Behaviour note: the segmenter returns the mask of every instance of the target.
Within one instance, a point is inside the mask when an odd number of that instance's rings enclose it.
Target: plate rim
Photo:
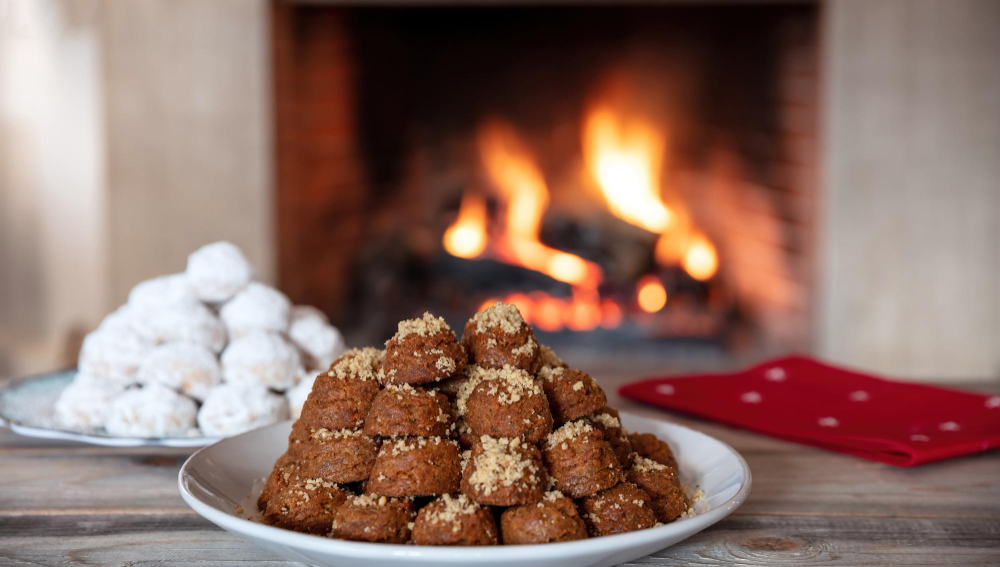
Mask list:
[[[448,546],[420,546],[408,544],[392,544],[349,541],[296,532],[248,520],[219,510],[195,496],[187,485],[194,480],[188,469],[194,459],[202,452],[211,449],[216,442],[194,452],[184,463],[178,473],[178,486],[183,500],[198,514],[219,527],[244,539],[261,540],[281,546],[361,560],[371,560],[388,558],[451,562],[473,559],[488,555],[495,560],[519,560],[529,556],[537,560],[577,557],[634,547],[656,541],[679,524],[675,522],[643,530],[587,539],[538,545]],[[687,523],[694,530],[682,539],[686,539],[727,517],[744,503],[752,487],[752,473],[744,457],[730,445],[710,435],[680,424],[641,416],[627,411],[620,411],[621,415],[643,422],[650,422],[682,430],[712,439],[735,456],[743,475],[743,480],[736,494],[705,513],[677,521]],[[260,432],[262,428],[219,440],[219,444],[239,437]],[[608,549],[607,542],[621,543],[613,549]],[[279,427],[291,420],[287,420],[266,427]],[[496,557],[498,553],[511,557]]]

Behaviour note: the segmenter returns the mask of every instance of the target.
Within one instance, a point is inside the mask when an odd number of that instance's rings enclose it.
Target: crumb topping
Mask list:
[[[565,446],[561,447],[566,449],[565,442],[574,439],[580,435],[595,430],[590,424],[583,420],[579,420],[566,423],[557,430],[549,435],[547,439],[547,447],[551,448],[561,444]]]
[[[362,437],[362,431],[359,429],[343,429],[332,431],[324,428],[313,431],[311,435],[312,439],[320,441],[329,441],[335,439]]]
[[[461,384],[456,395],[455,402],[455,414],[462,417],[465,413],[467,408],[467,402],[472,392],[482,379],[479,370],[479,366],[466,366],[466,372],[468,379]]]
[[[412,385],[403,383],[404,384],[386,384],[385,389],[396,393],[396,397],[401,400],[403,399],[402,395],[416,396],[421,395],[426,395],[429,397],[436,397],[437,391],[433,389],[415,388]]]
[[[401,321],[398,323],[397,332],[391,340],[399,340],[411,334],[415,334],[421,336],[427,336],[443,332],[451,332],[451,330],[443,318],[435,316],[428,312],[425,312],[422,317],[418,318]]]
[[[544,493],[543,499],[550,502],[554,502],[559,499],[565,497],[561,491],[557,490],[552,490]]]
[[[347,353],[327,372],[327,376],[343,379],[355,378],[363,381],[372,380],[377,380],[385,351],[371,347],[366,347],[359,349],[353,349]]]
[[[582,381],[577,381],[572,387],[573,390],[576,391],[582,390],[584,387],[584,385]]]
[[[551,382],[562,377],[565,369],[560,366],[552,367],[554,366],[543,366],[539,371],[538,376],[549,382]]]
[[[517,307],[512,304],[507,304],[499,301],[484,311],[476,313],[472,318],[476,323],[476,333],[484,333],[491,328],[499,327],[502,332],[509,334],[514,334],[518,332],[526,325]]]
[[[483,381],[489,382],[488,393],[496,398],[498,403],[508,405],[519,402],[523,398],[542,394],[542,389],[526,371],[505,364],[502,369],[483,368],[478,366],[472,368],[470,383],[474,383],[472,387],[468,390],[468,394]],[[460,398],[464,393],[464,386],[459,392],[458,402],[464,407],[467,401],[468,395],[464,399]]]
[[[312,479],[306,479],[303,483],[303,488],[308,491],[314,491],[319,488],[323,488],[330,489],[338,486],[334,483],[321,478],[314,478]]]
[[[616,429],[621,428],[620,420],[612,415],[607,413],[595,413],[588,416],[589,419],[603,427],[609,429]]]
[[[440,445],[443,438],[435,436],[436,437],[422,437],[396,440],[394,443],[387,442],[383,444],[379,454],[389,452],[394,456],[400,455],[418,448],[422,448],[428,446],[429,444]],[[451,440],[444,440],[453,443]]]
[[[561,358],[557,356],[551,348],[545,345],[539,345],[541,361],[543,367],[561,367],[565,365]]]
[[[512,486],[516,484],[523,486],[529,486],[527,481],[534,483],[538,481],[538,466],[528,459],[523,451],[519,450],[521,443],[520,438],[495,438],[485,435],[480,438],[483,451],[475,456],[472,461],[474,469],[469,479],[471,485],[478,490],[487,495],[497,490],[502,486]]]
[[[535,351],[536,347],[536,343],[534,339],[529,336],[525,343],[518,347],[511,349],[512,353],[519,356],[529,356]]]
[[[351,497],[351,501],[352,505],[361,507],[378,506],[384,506],[388,503],[388,499],[384,496],[372,495],[365,494]]]
[[[464,494],[454,497],[448,494],[443,494],[438,501],[442,504],[425,508],[427,512],[425,516],[430,523],[437,524],[448,523],[452,524],[452,531],[456,533],[460,531],[460,516],[473,515],[481,506],[467,498]]]
[[[437,369],[449,374],[452,373],[456,370],[456,363],[454,359],[444,356],[439,356],[435,364],[435,366]]]
[[[652,460],[644,457],[643,457],[636,453],[633,453],[633,469],[638,472],[660,472],[669,470],[671,468]]]

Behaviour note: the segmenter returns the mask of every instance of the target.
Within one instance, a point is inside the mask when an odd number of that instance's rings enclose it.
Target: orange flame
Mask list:
[[[650,313],[655,313],[664,307],[667,301],[667,295],[666,290],[663,285],[657,277],[651,274],[641,277],[637,285],[637,301],[641,309]]]
[[[699,235],[691,239],[686,251],[682,262],[682,266],[689,275],[697,280],[704,281],[709,279],[714,276],[718,268],[718,257],[715,248],[709,240],[703,236]]]
[[[716,249],[706,237],[693,231],[688,212],[671,210],[660,197],[660,171],[666,138],[647,123],[636,119],[628,120],[609,106],[601,106],[590,111],[584,122],[584,155],[587,166],[601,190],[612,213],[629,223],[661,235],[655,250],[655,257],[661,265],[681,265],[693,278],[704,281],[713,277],[719,267]]]
[[[469,259],[487,253],[501,261],[537,271],[573,286],[569,298],[554,297],[540,291],[508,294],[502,301],[516,305],[526,321],[541,330],[615,328],[624,318],[622,305],[597,293],[604,274],[599,266],[576,255],[548,247],[539,240],[542,218],[549,204],[549,191],[541,171],[510,125],[496,122],[485,125],[478,133],[478,146],[483,166],[506,206],[503,225],[494,240],[487,240],[485,201],[474,195],[464,195],[458,216],[443,236],[445,249],[453,255]],[[694,227],[688,210],[669,208],[660,195],[660,174],[667,139],[645,121],[628,120],[608,106],[592,109],[583,124],[583,149],[586,166],[600,188],[610,212],[627,222],[659,235],[654,258],[660,265],[682,266],[694,279],[710,280],[718,270],[718,255],[712,243]],[[668,298],[663,282],[650,273],[637,281],[636,302],[644,312],[655,313],[665,308]],[[491,297],[479,307],[484,310],[498,299]]]
[[[457,257],[466,258],[474,258],[482,254],[487,245],[486,224],[486,204],[483,198],[475,194],[468,193],[463,195],[458,216],[452,225],[444,232],[443,244],[447,252]]]
[[[665,144],[663,136],[645,123],[638,121],[626,122],[609,108],[603,107],[591,111],[586,118],[583,129],[583,151],[588,170],[597,182],[612,213],[629,223],[655,233],[662,233],[670,226],[671,211],[660,197],[660,167]]]
[[[548,205],[549,193],[542,175],[529,153],[525,150],[513,129],[504,123],[492,123],[483,128],[479,135],[479,146],[481,158],[489,176],[506,199],[507,204],[505,233],[496,247],[496,253],[502,260],[544,273],[557,280],[577,286],[595,290],[604,276],[600,267],[578,256],[551,248],[540,242],[538,237],[543,214]]]

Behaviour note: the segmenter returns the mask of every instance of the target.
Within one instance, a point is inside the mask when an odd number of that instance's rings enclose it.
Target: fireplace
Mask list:
[[[280,2],[273,9],[273,57],[275,85],[279,275],[281,285],[295,301],[323,306],[356,344],[376,342],[391,335],[396,321],[431,309],[458,328],[472,312],[498,299],[516,303],[545,344],[592,353],[660,351],[675,346],[724,357],[809,349],[812,333],[818,8],[811,4],[722,4],[372,7]]]

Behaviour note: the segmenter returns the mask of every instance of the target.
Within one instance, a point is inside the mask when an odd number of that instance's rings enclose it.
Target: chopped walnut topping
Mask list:
[[[523,355],[530,355],[534,352],[536,347],[536,343],[534,339],[529,336],[525,343],[519,347],[511,349],[512,353],[520,356]]]
[[[561,358],[558,357],[551,348],[545,345],[539,345],[541,362],[543,367],[561,367],[565,365]]]
[[[600,425],[605,428],[612,429],[621,428],[620,420],[612,415],[607,413],[595,413],[588,416],[591,421]]]
[[[347,353],[327,372],[327,376],[343,379],[355,378],[364,381],[377,379],[384,354],[384,351],[371,347],[367,347],[360,349],[353,349]]]
[[[342,429],[333,431],[323,428],[312,431],[311,438],[320,441],[329,441],[335,439],[359,437],[363,435],[361,429]]]
[[[565,369],[562,367],[558,367],[544,366],[538,371],[538,376],[546,381],[551,382],[562,377]]]
[[[364,507],[373,506],[384,506],[388,503],[388,499],[385,496],[371,495],[366,494],[350,497],[352,505]]]
[[[483,452],[475,456],[472,463],[475,469],[469,479],[472,486],[488,495],[502,486],[511,486],[516,483],[527,487],[525,480],[537,479],[538,466],[528,459],[518,449],[521,445],[521,440],[517,438],[495,438],[485,435],[480,438]]]
[[[583,389],[584,385],[582,381],[576,381],[578,382],[574,383],[572,387],[573,391],[578,391]]]
[[[420,437],[416,438],[409,438],[397,440],[393,443],[388,441],[381,446],[380,450],[380,454],[390,452],[393,456],[397,456],[415,449],[424,447],[431,443],[435,445],[440,445],[442,441],[442,437]],[[445,439],[446,442],[455,443],[454,441]]]
[[[416,334],[420,336],[426,336],[436,334],[440,332],[453,332],[443,318],[435,316],[426,311],[421,318],[405,320],[398,323],[397,332],[392,339],[397,340],[401,339],[411,334]]]
[[[443,356],[439,356],[435,364],[436,368],[449,374],[454,372],[456,368],[456,364],[454,359],[447,357]]]
[[[483,311],[477,313],[472,317],[476,324],[476,332],[481,333],[485,333],[489,329],[495,327],[499,327],[502,332],[509,334],[515,334],[526,325],[519,311],[516,306],[498,301],[497,303]]]
[[[483,368],[478,366],[473,366],[470,371],[470,380],[460,388],[457,403],[461,404],[460,409],[463,413],[468,396],[479,383],[486,381],[490,382],[488,393],[496,398],[498,403],[505,404],[514,404],[523,398],[542,394],[542,390],[527,372],[506,364],[502,369]],[[464,387],[470,384],[467,395]]]
[[[595,430],[590,424],[583,420],[579,420],[566,423],[557,430],[549,435],[547,441],[547,446],[550,448],[560,444],[563,449],[567,449],[565,441],[571,440],[584,433]]]
[[[334,483],[321,478],[315,478],[313,479],[306,479],[303,484],[304,488],[309,491],[314,491],[319,488],[335,488],[337,485]]]
[[[455,398],[455,411],[456,415],[460,416],[464,415],[467,408],[467,401],[472,392],[482,379],[481,374],[481,368],[473,365],[466,365],[464,372],[469,378],[461,384]]]
[[[643,457],[634,452],[632,456],[633,460],[633,469],[638,472],[660,472],[670,470],[670,467],[659,463],[650,459]]]
[[[547,501],[554,502],[558,499],[566,497],[561,491],[557,490],[552,490],[545,493],[543,498]]]
[[[459,516],[466,515],[473,515],[481,506],[467,498],[464,494],[454,497],[448,494],[441,495],[439,502],[443,502],[443,506],[435,506],[433,510],[429,509],[425,516],[428,521],[434,524],[449,523],[453,524],[453,531],[460,531],[460,520]]]

